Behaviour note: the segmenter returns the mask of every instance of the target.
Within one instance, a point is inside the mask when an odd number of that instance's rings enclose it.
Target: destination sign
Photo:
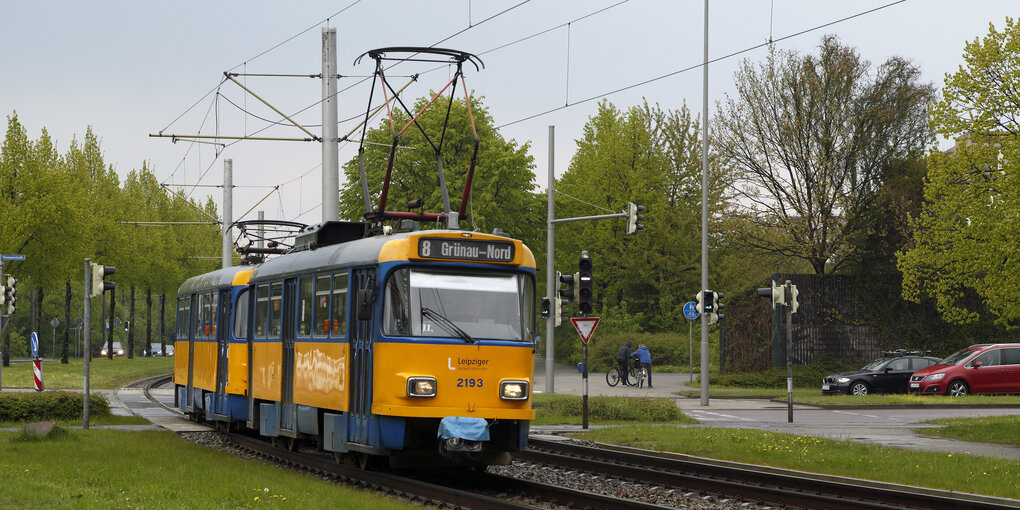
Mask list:
[[[514,246],[512,242],[492,240],[478,240],[451,238],[420,238],[418,245],[418,255],[422,258],[467,260],[491,262],[502,262],[507,263],[514,260]]]

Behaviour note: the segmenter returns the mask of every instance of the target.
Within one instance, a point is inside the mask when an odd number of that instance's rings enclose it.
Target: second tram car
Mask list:
[[[302,230],[292,252],[268,260],[258,266],[225,269],[188,279],[179,290],[175,375],[179,407],[191,416],[229,426],[244,426],[289,444],[312,438],[325,450],[349,455],[363,465],[374,456],[390,458],[392,465],[439,455],[461,464],[509,463],[512,454],[526,446],[530,420],[535,416],[531,403],[535,355],[535,259],[523,242],[502,236],[455,230],[417,231],[366,237],[361,223],[327,222]]]

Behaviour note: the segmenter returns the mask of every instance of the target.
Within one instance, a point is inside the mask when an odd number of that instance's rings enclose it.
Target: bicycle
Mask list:
[[[633,384],[633,373],[629,372],[626,381],[621,376],[619,366],[615,364],[607,370],[606,376],[607,384],[611,387],[615,387],[623,380],[624,386],[631,385]]]
[[[629,375],[633,375],[636,379],[635,386],[642,389],[644,383],[647,378],[647,368],[642,364],[637,356],[632,357],[632,366]]]

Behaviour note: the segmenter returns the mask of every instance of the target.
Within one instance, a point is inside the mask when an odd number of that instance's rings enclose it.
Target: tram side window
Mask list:
[[[233,336],[237,339],[247,339],[248,335],[249,291],[246,289],[241,291],[238,295],[234,312]]]
[[[408,268],[395,270],[388,279],[384,300],[384,316],[383,333],[392,336],[410,336],[411,326],[409,318],[409,287]]]
[[[195,306],[194,322],[196,324],[194,336],[197,338],[201,338],[205,337],[204,329],[205,321],[205,295],[200,293],[195,296],[196,301]]]
[[[209,322],[210,326],[208,335],[213,338],[217,336],[216,330],[219,318],[219,306],[218,308],[219,294],[216,290],[209,294]]]
[[[307,337],[311,335],[313,290],[314,281],[311,276],[303,276],[300,280],[300,295],[298,307],[299,324],[298,331],[298,335],[302,337]]]
[[[254,326],[254,336],[257,338],[266,338],[266,327],[268,314],[269,286],[264,284],[257,287],[257,291]]]
[[[318,337],[325,337],[330,330],[329,310],[330,282],[329,276],[320,276],[316,278],[315,289],[315,308],[314,312],[315,334]]]
[[[347,300],[348,288],[348,274],[345,272],[335,274],[333,280],[332,312],[331,331],[332,336],[336,338],[346,337]]]
[[[282,317],[282,288],[283,286],[281,282],[271,284],[268,331],[270,338],[276,338],[281,336]]]
[[[186,340],[188,337],[188,326],[190,318],[189,316],[190,308],[190,296],[179,298],[178,303],[177,339],[182,340]]]

